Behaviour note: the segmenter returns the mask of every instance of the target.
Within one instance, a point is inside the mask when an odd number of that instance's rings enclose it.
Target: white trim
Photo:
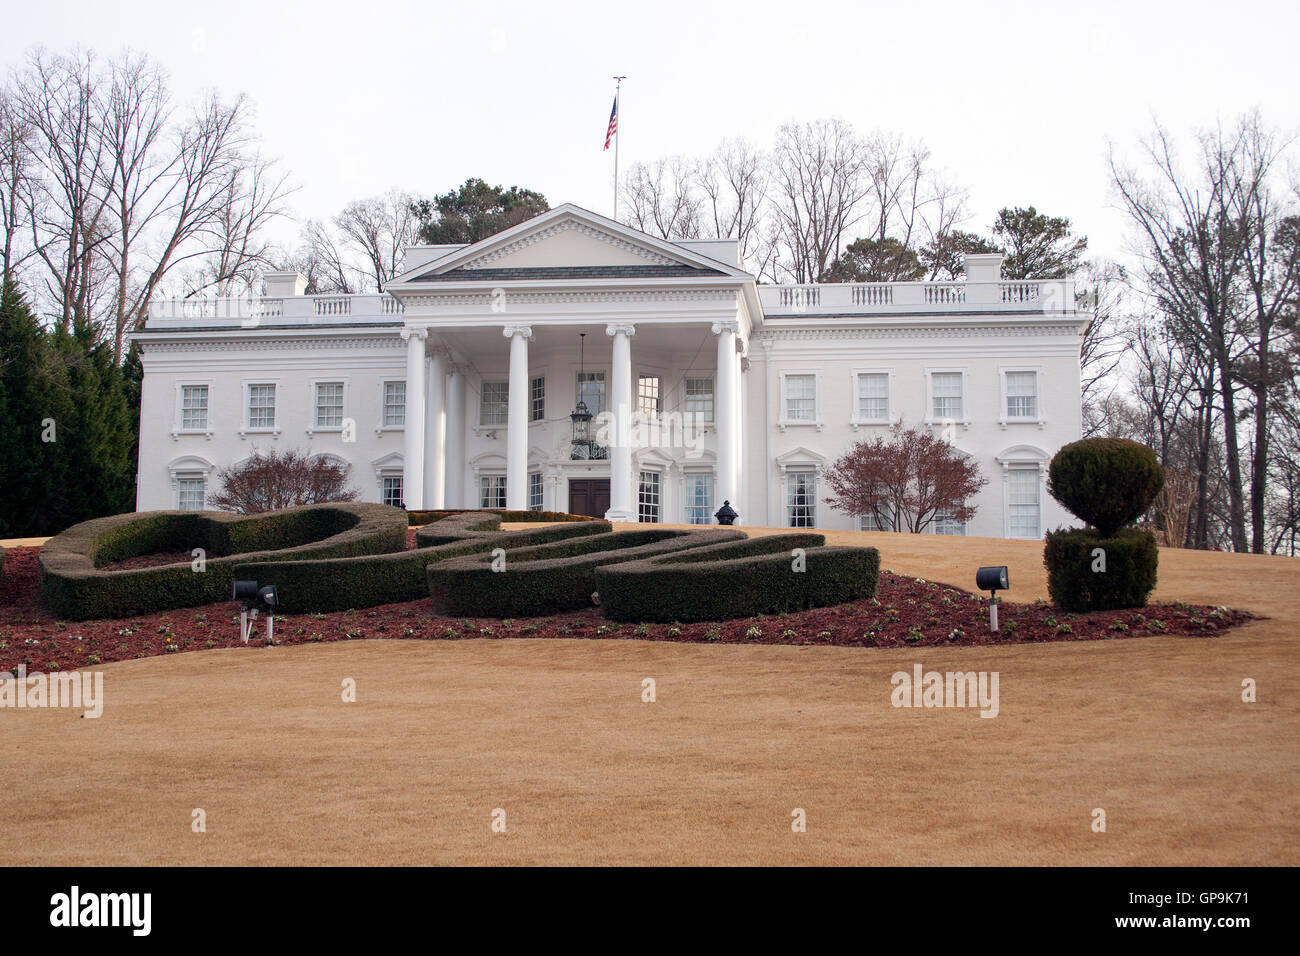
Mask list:
[[[1041,365],[1008,365],[999,367],[998,371],[1000,388],[998,421],[1001,428],[1005,430],[1009,424],[1036,424],[1040,429],[1045,427],[1046,421],[1044,410],[1044,394]],[[1035,415],[1012,417],[1008,415],[1008,391],[1007,374],[1016,372],[1033,373],[1035,377]]]
[[[170,434],[174,441],[183,435],[202,435],[210,441],[213,434],[213,403],[214,383],[212,379],[187,379],[175,381],[174,411],[173,426]],[[186,387],[203,387],[207,388],[206,427],[199,429],[183,428],[183,392]]]
[[[788,427],[812,427],[819,431],[823,429],[825,424],[822,418],[822,401],[820,383],[821,377],[820,370],[793,368],[779,371],[779,413],[777,428],[783,433]],[[812,419],[791,419],[787,417],[787,379],[790,376],[806,377],[811,375],[814,379],[814,413]]]
[[[898,411],[895,395],[895,369],[891,367],[856,367],[850,370],[850,384],[851,406],[850,425],[855,431],[862,425],[883,425],[892,426],[901,423],[901,415]],[[859,407],[858,380],[861,375],[881,375],[887,375],[887,411],[885,419],[866,419],[859,416]]]
[[[282,431],[282,392],[281,381],[278,377],[272,378],[244,377],[241,382],[242,403],[240,437],[244,438],[248,435],[269,434],[277,440]],[[271,428],[261,427],[255,428],[250,426],[250,388],[254,386],[268,386],[274,386],[274,424]]]
[[[934,410],[933,378],[935,374],[960,373],[962,377],[962,418],[950,420],[954,424],[960,424],[967,430],[971,424],[969,369],[964,366],[927,366],[924,370],[925,403],[923,420],[926,425],[948,425],[948,420],[935,417]]]
[[[386,431],[405,432],[405,390],[406,380],[404,376],[400,378],[381,378],[379,386],[378,422],[375,427],[375,433],[380,436]],[[403,412],[403,423],[399,425],[386,425],[384,421],[386,410],[387,385],[399,383],[404,385],[402,406]]]
[[[312,378],[309,384],[309,393],[310,399],[308,424],[305,432],[310,439],[317,433],[340,433],[344,431],[348,417],[350,390],[350,379],[345,376]],[[342,384],[343,388],[341,416],[341,424],[337,426],[316,426],[318,407],[317,402],[318,398],[317,391],[318,386],[324,384]],[[277,421],[278,419],[278,394],[277,396]]]

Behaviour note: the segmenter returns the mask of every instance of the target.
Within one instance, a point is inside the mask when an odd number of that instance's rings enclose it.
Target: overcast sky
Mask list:
[[[879,127],[927,142],[936,161],[971,190],[971,228],[983,231],[1001,205],[1029,205],[1073,220],[1096,254],[1115,255],[1123,249],[1126,227],[1111,205],[1105,160],[1108,139],[1125,146],[1149,127],[1153,114],[1175,130],[1207,125],[1257,106],[1273,125],[1300,128],[1296,42],[1300,34],[1300,3],[1290,2],[1088,2],[1057,6],[1042,2],[760,2],[550,3],[498,0],[405,2],[313,0],[309,2],[21,2],[6,0],[0,54],[11,67],[36,43],[61,51],[78,44],[111,54],[128,45],[160,60],[182,98],[206,87],[250,95],[267,152],[279,158],[299,187],[292,204],[303,217],[327,217],[348,201],[399,186],[423,195],[445,191],[470,176],[538,189],[554,204],[570,201],[609,215],[613,152],[601,152],[616,74],[627,74],[621,115],[622,165],[671,153],[704,154],[725,136],[745,136],[765,146],[783,121],[839,115],[864,131]]]

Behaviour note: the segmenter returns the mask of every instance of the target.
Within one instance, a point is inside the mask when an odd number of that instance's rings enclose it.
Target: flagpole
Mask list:
[[[618,115],[621,95],[621,82],[627,76],[615,76],[616,84],[615,110],[618,123],[615,133],[614,193],[613,202],[613,219],[617,222],[618,194],[619,148],[621,139],[622,117]]]

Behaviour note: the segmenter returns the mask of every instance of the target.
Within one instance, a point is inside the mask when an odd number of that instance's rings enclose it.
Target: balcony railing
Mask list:
[[[759,285],[758,292],[765,315],[774,317],[807,314],[837,315],[842,314],[863,315],[932,312],[1073,312],[1075,308],[1073,279],[1059,280],[1002,280],[994,282],[903,282],[782,285]]]
[[[173,329],[207,326],[254,328],[264,324],[285,325],[344,325],[374,323],[379,324],[399,322],[404,308],[399,300],[387,294],[359,294],[355,295],[312,295],[277,297],[194,298],[170,300],[155,300],[150,303],[146,327],[150,329]]]

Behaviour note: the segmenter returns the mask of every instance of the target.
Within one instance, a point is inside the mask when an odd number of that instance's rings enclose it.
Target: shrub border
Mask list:
[[[276,583],[285,613],[325,613],[422,599],[429,596],[427,570],[431,564],[484,552],[497,548],[518,549],[594,535],[612,530],[608,522],[600,521],[553,524],[537,519],[548,526],[536,529],[500,530],[500,515],[469,512],[447,516],[437,522],[436,536],[427,525],[417,532],[417,549],[385,554],[297,561],[261,560],[242,563],[237,569],[240,576],[266,583]]]
[[[242,515],[220,512],[159,511],[129,513],[84,521],[51,538],[41,549],[39,560],[43,601],[58,615],[69,620],[127,616],[180,607],[200,606],[228,599],[239,568],[254,558],[274,556],[278,562],[392,552],[405,548],[407,526],[401,509],[373,503],[333,503],[295,507],[256,515]],[[353,516],[354,524],[322,539],[287,548],[220,555],[240,523],[293,521],[295,515],[325,509]],[[205,558],[205,571],[197,573],[188,562],[139,569],[104,571],[95,566],[106,557],[115,560],[150,552],[130,547],[132,535],[155,541],[167,540],[180,533],[176,526],[192,522],[193,545],[216,555]]]
[[[603,615],[613,620],[661,623],[735,619],[762,614],[787,613],[872,597],[878,584],[880,552],[872,547],[825,546],[825,535],[810,532],[761,536],[601,567],[594,572]],[[804,548],[805,571],[794,573],[792,553],[794,548]]]
[[[737,529],[690,530],[651,527],[643,530],[614,531],[588,536],[578,541],[566,541],[524,549],[508,556],[505,570],[499,573],[492,571],[492,554],[482,552],[429,565],[428,571],[428,591],[435,613],[469,617],[529,617],[590,606],[596,587],[596,567],[725,542],[745,540],[745,533]]]

